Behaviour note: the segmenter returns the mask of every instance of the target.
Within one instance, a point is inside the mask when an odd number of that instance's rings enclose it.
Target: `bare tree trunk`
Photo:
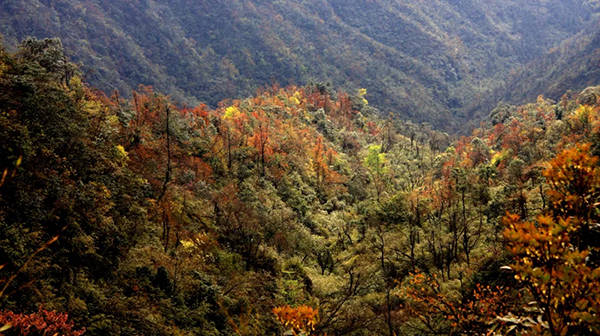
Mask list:
[[[171,150],[170,127],[170,109],[167,105],[166,110],[166,128],[165,126],[166,134],[167,160],[167,165],[165,175],[161,192],[158,198],[158,201],[161,202],[165,196],[168,186],[171,179]],[[170,232],[170,225],[168,216],[166,212],[167,211],[165,206],[163,206],[163,229],[164,249],[165,253],[168,249],[169,238]]]

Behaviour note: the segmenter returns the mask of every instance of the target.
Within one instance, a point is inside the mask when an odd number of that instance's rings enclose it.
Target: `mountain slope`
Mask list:
[[[540,3],[520,0],[502,1],[431,1],[365,0],[348,2],[340,0],[280,1],[208,1],[174,0],[167,3],[153,0],[123,1],[7,0],[0,3],[0,31],[10,46],[29,35],[40,37],[60,37],[74,60],[83,64],[88,81],[106,91],[118,90],[126,95],[140,83],[153,86],[181,101],[191,103],[204,101],[214,105],[222,99],[250,95],[258,87],[276,82],[283,84],[329,81],[335,86],[350,89],[367,88],[372,104],[411,119],[430,122],[449,129],[457,128],[466,117],[460,111],[478,94],[484,94],[499,83],[510,69],[530,61],[558,43],[583,29],[592,16],[585,0],[553,0]]]
[[[29,41],[15,54],[6,53],[0,46],[0,208],[0,328],[8,335],[56,335],[85,336],[124,335],[245,335],[252,336],[298,334],[329,335],[453,335],[512,334],[544,334],[548,315],[562,331],[553,334],[578,335],[598,334],[600,302],[600,269],[598,215],[600,180],[600,87],[591,88],[556,104],[547,100],[497,112],[489,125],[448,145],[448,136],[420,125],[382,118],[359,96],[331,92],[323,86],[274,88],[212,110],[205,105],[179,109],[169,98],[147,88],[136,92],[131,99],[108,97],[84,84],[64,55],[57,40]],[[550,300],[565,314],[547,315]],[[503,323],[507,320],[539,321],[535,323]],[[573,321],[571,317],[583,312],[587,317]],[[583,100],[592,102],[586,107],[576,103]]]
[[[553,48],[544,55],[511,74],[505,85],[501,86],[483,100],[470,107],[470,111],[474,113],[478,111],[483,112],[489,111],[500,101],[516,105],[533,100],[540,94],[557,101],[568,90],[580,91],[587,87],[597,84],[600,80],[600,21],[575,36],[563,42],[560,46]]]

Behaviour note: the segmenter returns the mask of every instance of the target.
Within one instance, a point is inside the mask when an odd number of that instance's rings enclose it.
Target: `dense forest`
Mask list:
[[[367,88],[344,92],[319,82],[304,86],[264,87],[249,98],[223,100],[215,106],[185,105],[144,85],[126,97],[117,91],[107,94],[84,83],[81,70],[69,61],[59,39],[26,39],[15,52],[0,51],[0,335],[599,335],[600,331],[600,166],[600,87],[590,87],[579,93],[568,92],[555,101],[540,96],[526,106],[500,104],[470,136],[456,137],[377,109],[371,105]]]
[[[568,89],[579,91],[586,87],[585,83],[596,84],[578,64],[571,61],[580,61],[557,52],[547,57],[549,50],[570,39],[581,37],[586,42],[596,31],[589,26],[597,20],[600,7],[597,0],[352,0],[277,0],[169,0],[2,0],[0,4],[0,30],[10,51],[27,37],[46,38],[61,37],[71,59],[81,64],[84,81],[108,93],[116,89],[126,98],[141,84],[149,85],[181,102],[193,105],[203,102],[214,108],[223,99],[252,97],[258,88],[278,83],[282,86],[332,82],[332,86],[352,92],[364,87],[368,90],[371,104],[383,111],[418,122],[426,121],[445,131],[464,131],[464,123],[470,120],[475,127],[500,100],[519,105],[542,94],[557,100]],[[557,58],[568,60],[561,64],[559,73],[550,72],[548,65],[554,66]],[[569,77],[562,86],[554,87],[561,77]],[[548,78],[538,83],[537,76],[541,74]],[[581,50],[583,57],[589,57],[588,50]],[[572,46],[565,46],[570,56]]]

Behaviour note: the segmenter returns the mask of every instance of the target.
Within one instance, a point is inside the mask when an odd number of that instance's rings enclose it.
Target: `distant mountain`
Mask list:
[[[8,45],[14,46],[25,37],[60,37],[73,60],[82,64],[87,80],[107,92],[118,90],[124,95],[140,83],[153,86],[181,102],[193,103],[203,101],[213,105],[225,98],[250,96],[257,88],[277,82],[282,85],[294,83],[331,82],[332,86],[354,90],[365,87],[371,104],[397,115],[452,130],[459,128],[469,116],[464,109],[503,83],[509,73],[541,56],[551,48],[582,31],[594,18],[595,2],[587,0],[557,0],[539,1],[517,0],[409,0],[301,0],[169,0],[3,0],[0,4],[0,31]]]
[[[504,85],[498,88],[491,94],[476,103],[469,108],[470,113],[485,112],[489,111],[500,102],[518,105],[531,101],[541,94],[548,98],[558,100],[567,90],[579,91],[587,87],[600,83],[600,20],[575,36],[565,41],[545,54],[512,73]]]

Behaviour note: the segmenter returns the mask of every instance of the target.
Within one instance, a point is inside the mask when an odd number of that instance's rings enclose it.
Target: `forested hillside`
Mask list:
[[[0,3],[0,31],[10,47],[27,37],[61,37],[72,59],[83,64],[83,76],[87,81],[109,94],[115,89],[127,97],[139,84],[150,85],[171,96],[177,103],[186,102],[191,106],[203,101],[214,107],[222,99],[252,96],[257,89],[274,83],[304,85],[314,82],[331,82],[333,87],[342,87],[352,92],[360,88],[367,88],[372,105],[411,120],[428,121],[447,130],[461,129],[465,121],[482,112],[465,113],[465,108],[483,100],[505,80],[510,72],[534,60],[584,29],[597,18],[597,0],[551,0],[547,1],[503,0],[420,1],[380,0],[347,1],[343,0],[277,1],[245,0],[192,1],[120,0],[5,0]]]
[[[489,124],[456,141],[424,125],[385,117],[369,104],[369,90],[346,93],[321,85],[265,89],[247,99],[222,101],[215,109],[204,105],[180,108],[168,97],[142,86],[128,98],[115,94],[108,96],[82,82],[80,72],[65,58],[58,40],[25,40],[15,55],[0,49],[0,273],[0,333],[11,335],[430,335],[484,334],[577,335],[600,334],[600,287],[598,209],[600,202],[600,120],[599,87],[564,96],[557,103],[540,97],[531,105],[497,107],[489,117]]]
[[[509,77],[505,84],[496,89],[482,100],[474,101],[468,109],[467,114],[483,113],[492,109],[500,102],[515,104],[519,104],[525,101],[534,100],[536,96],[542,93],[551,99],[558,100],[567,90],[582,90],[587,87],[596,84],[600,75],[600,20],[596,23],[591,25],[575,36],[563,42],[543,56],[531,62],[520,69],[514,71]]]

